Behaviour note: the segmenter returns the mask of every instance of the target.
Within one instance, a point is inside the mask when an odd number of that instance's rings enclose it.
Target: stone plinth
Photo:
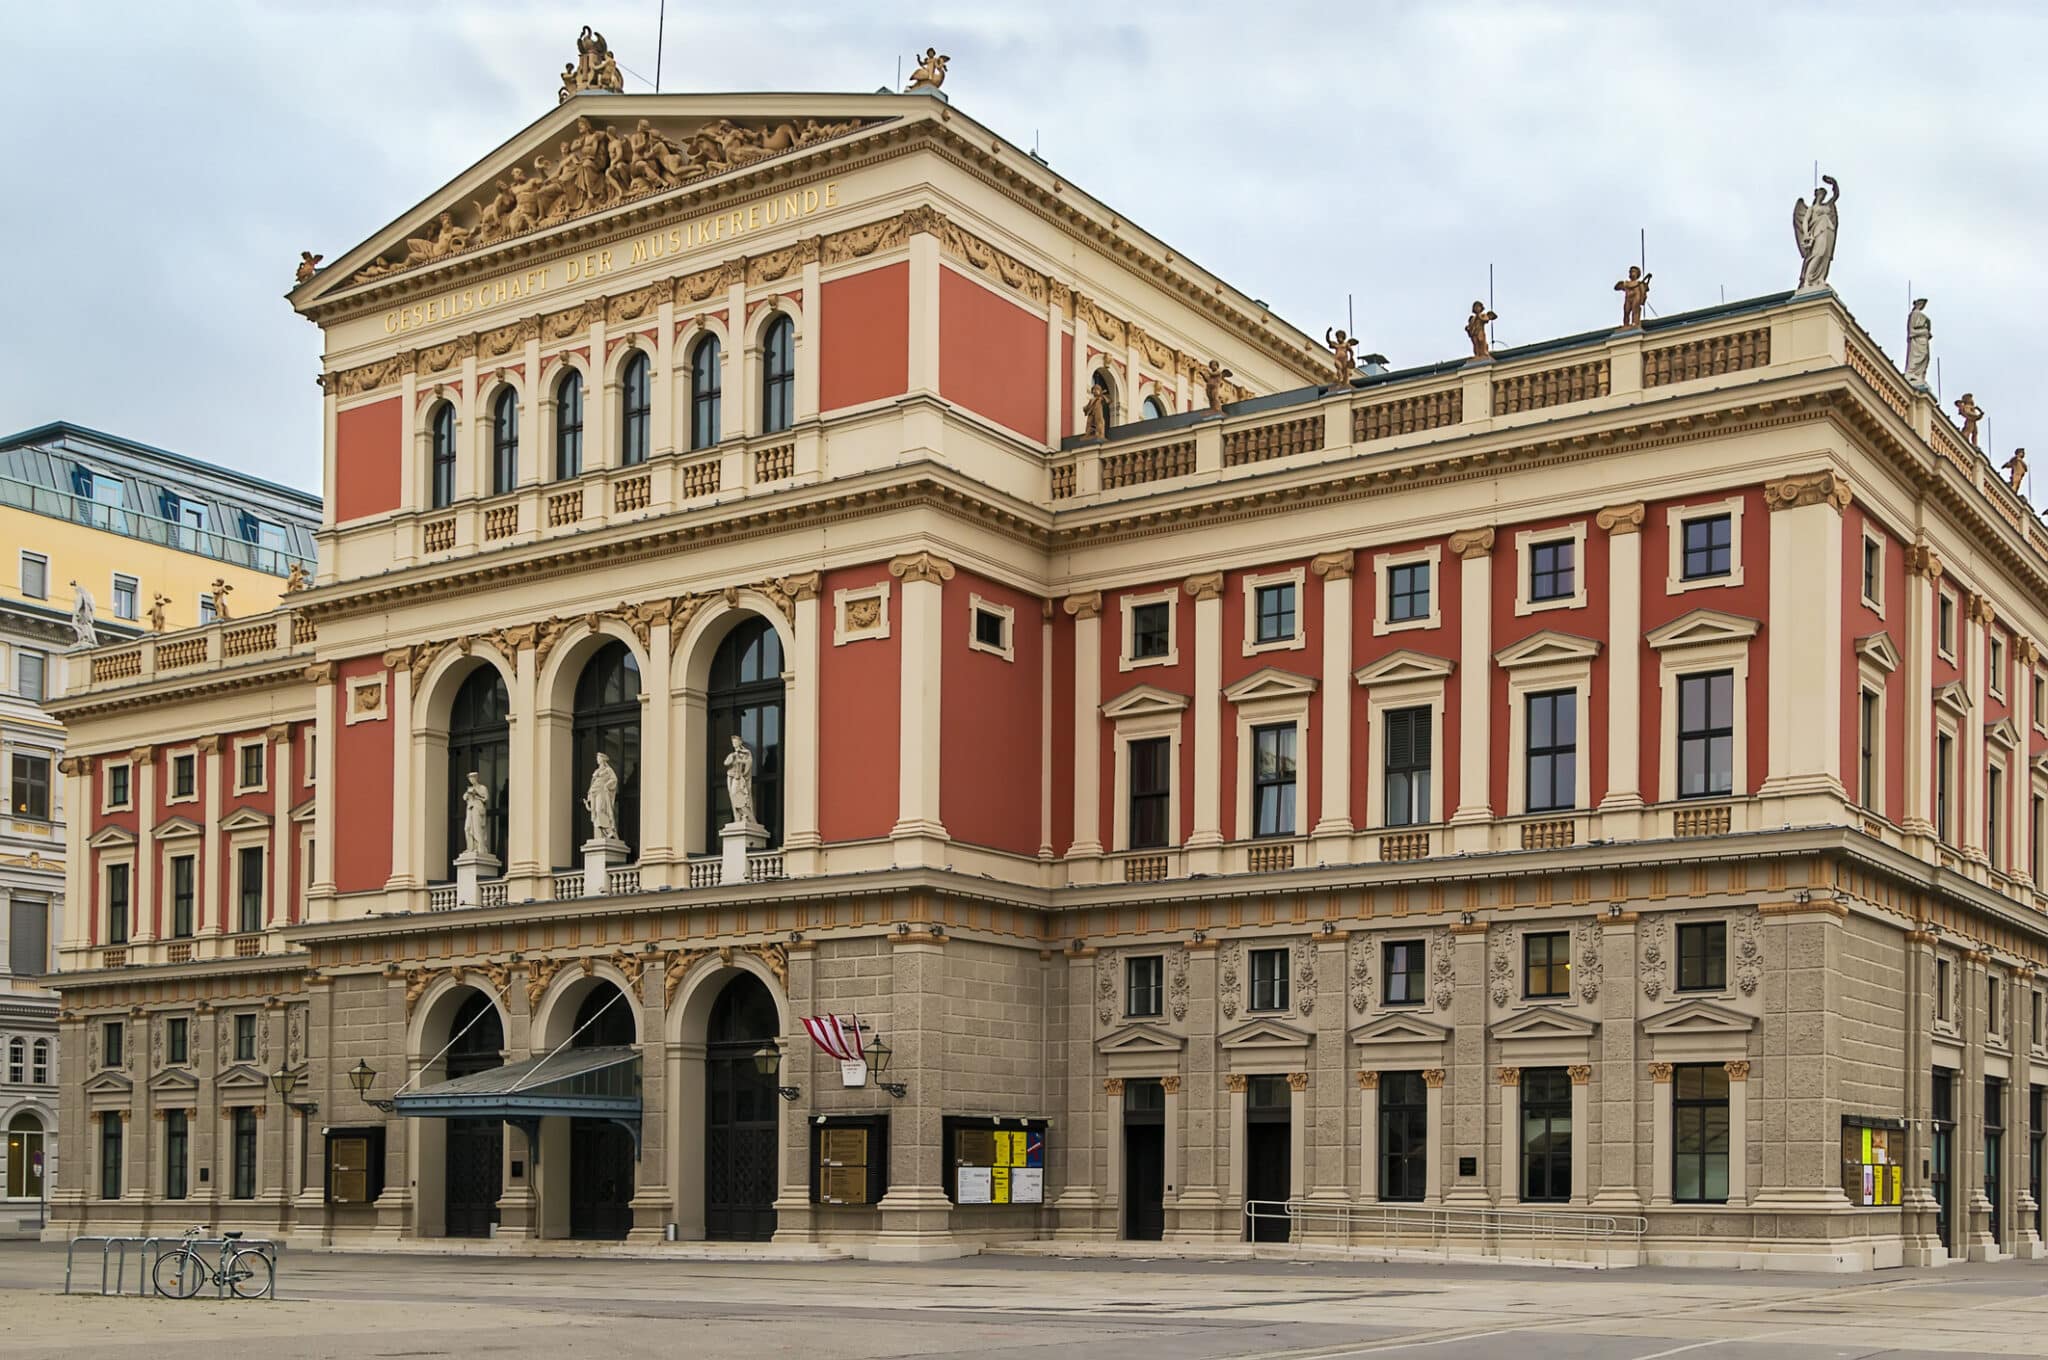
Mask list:
[[[746,882],[748,852],[766,847],[767,831],[760,823],[735,821],[722,828],[720,833],[723,847],[721,885],[734,885]]]
[[[474,907],[480,905],[480,882],[498,877],[502,867],[500,859],[486,852],[465,852],[455,858],[457,890],[456,902],[459,907]]]
[[[626,864],[630,858],[630,848],[616,836],[587,840],[581,847],[584,858],[584,882],[583,897],[588,898],[605,896],[608,890],[608,873],[613,866]]]

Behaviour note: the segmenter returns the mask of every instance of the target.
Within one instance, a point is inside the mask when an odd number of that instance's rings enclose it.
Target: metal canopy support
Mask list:
[[[607,1120],[625,1127],[632,1137],[636,1162],[641,1154],[641,1054],[637,1048],[619,1046],[558,1050],[543,1057],[484,1071],[395,1096],[395,1113],[405,1117],[501,1119],[526,1134],[531,1161],[537,1166],[540,1155],[540,1120],[553,1115]]]

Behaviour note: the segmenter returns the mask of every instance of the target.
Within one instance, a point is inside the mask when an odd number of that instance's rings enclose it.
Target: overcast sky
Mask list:
[[[1027,148],[1036,140],[1059,172],[1319,338],[1353,298],[1364,345],[1405,366],[1462,353],[1461,318],[1493,267],[1502,346],[1615,324],[1618,279],[1646,232],[1658,314],[1790,288],[1798,278],[1790,215],[1816,160],[1845,187],[1834,286],[1890,355],[1901,358],[1908,285],[1930,298],[1945,404],[1973,390],[1997,461],[2034,436],[2048,494],[2048,434],[2031,434],[2048,405],[2029,332],[2045,297],[2040,226],[2048,217],[2041,130],[2048,122],[2048,5],[1813,4],[1247,3],[846,4],[839,0],[707,5],[668,0],[664,90],[864,90],[898,83],[898,60],[932,42],[954,57],[947,89],[956,106]],[[11,54],[0,95],[9,180],[0,204],[0,432],[66,418],[310,489],[319,487],[319,334],[281,300],[301,248],[337,257],[554,105],[559,73],[585,20],[607,34],[635,92],[654,78],[657,0],[214,3],[0,3]]]

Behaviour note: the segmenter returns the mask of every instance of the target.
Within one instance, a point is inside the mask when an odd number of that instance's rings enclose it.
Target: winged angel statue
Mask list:
[[[1815,189],[1813,202],[1810,206],[1803,196],[1796,201],[1793,218],[1795,237],[1803,262],[1799,290],[1825,289],[1836,246],[1840,189],[1835,177],[1823,175],[1821,179],[1826,187]]]

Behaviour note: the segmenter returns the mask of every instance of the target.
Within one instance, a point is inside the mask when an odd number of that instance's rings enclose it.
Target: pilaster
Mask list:
[[[1069,1122],[1065,1137],[1055,1142],[1055,1159],[1062,1165],[1061,1188],[1053,1201],[1056,1238],[1095,1240],[1108,1235],[1098,1229],[1097,1217],[1103,1198],[1096,1171],[1096,1149],[1109,1135],[1096,1127],[1099,1084],[1091,1002],[1096,950],[1078,944],[1067,952],[1066,1011],[1066,1108]]]
[[[942,725],[941,646],[943,583],[955,575],[953,564],[926,551],[890,561],[889,570],[900,581],[901,673],[900,683],[899,816],[890,836],[899,842],[913,842],[909,847],[898,845],[897,863],[905,863],[906,849],[912,862],[937,864],[943,853],[929,842],[945,840],[947,834],[941,820],[940,751]]]
[[[1602,834],[1611,839],[1635,839],[1640,833],[1642,808],[1640,735],[1641,729],[1642,543],[1646,509],[1642,502],[1601,509],[1595,523],[1609,534],[1607,709],[1607,792],[1599,805]]]
[[[1093,592],[1068,596],[1062,605],[1074,621],[1073,841],[1068,850],[1070,879],[1075,882],[1095,882],[1100,873],[1099,863],[1089,863],[1090,856],[1098,861],[1103,852],[1100,828],[1101,804],[1101,593]]]
[[[1354,689],[1350,679],[1353,648],[1353,584],[1355,553],[1348,549],[1315,557],[1310,564],[1311,574],[1322,579],[1321,813],[1311,833],[1317,840],[1316,860],[1322,864],[1341,863],[1351,859],[1346,839],[1354,830],[1350,800],[1352,780],[1352,716]]]
[[[1221,682],[1223,572],[1213,572],[1188,578],[1183,586],[1194,607],[1194,694],[1193,811],[1191,831],[1187,841],[1189,874],[1216,873],[1221,865],[1221,741],[1222,707]]]
[[[1904,705],[1903,724],[1906,803],[1902,820],[1902,829],[1929,842],[1934,838],[1933,705],[1932,669],[1935,641],[1937,587],[1944,570],[1941,558],[1923,542],[1906,548],[1907,587],[1905,634],[1904,685],[1896,700]],[[1931,845],[1922,845],[1922,852],[1931,854]]]
[[[1766,483],[1771,542],[1769,661],[1768,775],[1758,790],[1767,800],[1768,821],[1804,825],[1838,820],[1847,795],[1841,777],[1842,668],[1844,663],[1842,596],[1843,512],[1852,499],[1850,484],[1837,472],[1827,470]]]
[[[1644,1203],[1638,1179],[1639,1101],[1669,1094],[1655,1091],[1642,1078],[1638,1048],[1637,915],[1625,910],[1612,910],[1599,921],[1595,945],[1600,976],[1598,1061],[1588,1102],[1596,1111],[1597,1174],[1590,1204],[1599,1211],[1635,1212]]]
[[[1451,1053],[1451,1150],[1454,1175],[1444,1198],[1447,1204],[1479,1205],[1491,1203],[1486,1163],[1487,1087],[1486,1052],[1485,975],[1487,927],[1482,923],[1452,926],[1449,945],[1454,957]],[[1475,1170],[1471,1176],[1462,1175],[1461,1166],[1469,1157]]]
[[[1495,530],[1489,526],[1452,533],[1448,546],[1460,562],[1460,656],[1458,670],[1459,804],[1451,816],[1451,849],[1458,851],[1487,850],[1493,813],[1490,790],[1492,635],[1491,557],[1495,541]]]
[[[819,596],[821,577],[813,571],[793,583],[795,642],[789,660],[793,677],[786,687],[788,739],[785,749],[784,853],[787,870],[794,877],[815,872],[817,851],[821,843],[819,828],[819,690],[821,626]]]

